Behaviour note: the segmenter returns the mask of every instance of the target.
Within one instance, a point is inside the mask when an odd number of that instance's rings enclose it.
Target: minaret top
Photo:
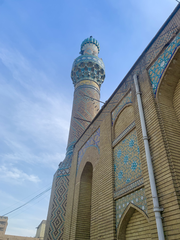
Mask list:
[[[82,42],[81,46],[81,50],[80,54],[82,54],[74,60],[71,73],[71,77],[75,87],[77,87],[83,84],[87,83],[92,85],[92,84],[99,88],[100,90],[101,85],[104,81],[105,77],[105,67],[103,62],[101,58],[97,57],[100,50],[100,46],[97,40],[90,36],[91,37],[86,39]]]
[[[91,36],[89,36],[91,37],[86,39],[82,42],[81,46],[81,50],[80,54],[85,55],[87,54],[92,55],[98,56],[99,50],[100,52],[100,47],[99,43],[96,39]]]

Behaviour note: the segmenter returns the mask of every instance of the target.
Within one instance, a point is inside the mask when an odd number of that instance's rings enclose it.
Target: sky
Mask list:
[[[0,211],[1,216],[20,206],[47,189],[51,187],[53,176],[59,164],[65,157],[71,114],[74,88],[70,77],[72,64],[75,58],[79,56],[80,46],[83,40],[90,36],[96,38],[100,44],[100,52],[99,57],[103,59],[106,70],[106,77],[101,89],[101,100],[105,102],[111,95],[170,14],[178,4],[176,0],[88,0],[0,0],[0,194],[1,198]],[[49,190],[45,194],[16,211],[8,215],[8,226],[5,234],[35,237],[36,228],[42,220],[46,220],[50,196]]]

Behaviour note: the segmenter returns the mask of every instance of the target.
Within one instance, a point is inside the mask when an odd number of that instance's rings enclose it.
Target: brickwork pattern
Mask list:
[[[82,239],[82,235],[84,240],[86,239],[90,239],[91,218],[92,194],[92,183],[93,167],[91,163],[89,161],[85,166],[81,176],[80,188],[79,195],[78,209],[77,213],[77,217],[76,234],[75,239]]]
[[[114,183],[113,162],[112,141],[111,114],[108,114],[104,120],[101,124],[100,129],[100,156],[98,172],[99,184],[99,210],[98,215],[99,213],[98,230],[97,228],[99,239],[103,239],[114,240],[116,235],[115,226],[115,209],[114,205],[115,203],[113,197],[114,187],[113,189]],[[98,238],[93,238],[96,239]]]
[[[127,135],[128,131],[129,133],[134,127],[135,129],[135,122],[132,122],[124,131],[120,133],[116,139],[114,140],[112,146],[113,144],[113,147],[123,138]]]
[[[117,119],[114,125],[114,135],[113,133],[114,139],[115,139],[119,138],[120,134],[121,136],[123,131],[124,133],[124,129],[126,129],[133,123],[134,119],[134,111],[132,105],[128,105],[130,104],[126,105],[125,106],[117,118]]]
[[[68,142],[68,146],[69,146],[73,143],[75,143],[77,139],[78,139],[89,124],[92,120],[99,110],[99,102],[91,99],[92,98],[97,99],[99,99],[99,92],[97,88],[92,87],[88,85],[82,85],[75,90],[74,97],[72,115],[70,129]],[[87,96],[92,97],[88,98]]]
[[[132,103],[131,94],[131,92],[129,92],[126,97],[122,100],[112,113],[112,125],[113,125],[116,119],[119,114],[119,113],[124,106],[129,103]]]
[[[137,210],[135,210],[135,211],[131,217],[126,228],[126,235],[125,239],[128,240],[138,240],[142,239],[151,240],[151,236],[149,226],[149,224],[146,218]],[[133,230],[136,229],[136,231]]]
[[[174,107],[178,121],[180,122],[180,80],[177,85],[174,93],[173,102]]]

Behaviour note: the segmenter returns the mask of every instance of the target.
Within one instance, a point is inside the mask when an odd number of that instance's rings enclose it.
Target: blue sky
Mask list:
[[[92,36],[98,40],[101,48],[99,56],[103,59],[106,69],[106,78],[101,89],[101,100],[106,102],[142,52],[177,5],[176,0],[98,0],[94,1],[80,0],[52,0],[0,0],[0,124],[0,180],[1,184],[0,191],[1,198],[0,215],[5,214],[24,203],[51,186],[53,176],[60,161],[64,159],[69,129],[73,96],[73,85],[70,76],[72,64],[75,58],[79,56],[81,42],[87,37]],[[9,215],[9,222],[6,234],[26,236],[34,236],[38,225],[47,215],[50,193],[49,191],[45,195],[16,212]]]

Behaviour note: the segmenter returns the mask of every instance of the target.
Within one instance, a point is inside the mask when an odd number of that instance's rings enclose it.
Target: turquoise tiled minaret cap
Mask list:
[[[73,81],[75,88],[78,82],[85,80],[90,80],[95,82],[100,87],[103,82],[104,82],[105,76],[105,67],[103,62],[101,58],[98,57],[98,55],[100,48],[98,41],[91,36],[89,36],[91,37],[86,39],[82,42],[81,46],[81,50],[80,54],[82,54],[74,60],[71,73],[71,77]]]
[[[100,50],[100,46],[99,43],[96,39],[91,36],[88,38],[87,38],[82,42],[81,47],[81,54],[83,51],[83,49],[86,44],[93,44],[97,47],[98,51],[98,54]]]

